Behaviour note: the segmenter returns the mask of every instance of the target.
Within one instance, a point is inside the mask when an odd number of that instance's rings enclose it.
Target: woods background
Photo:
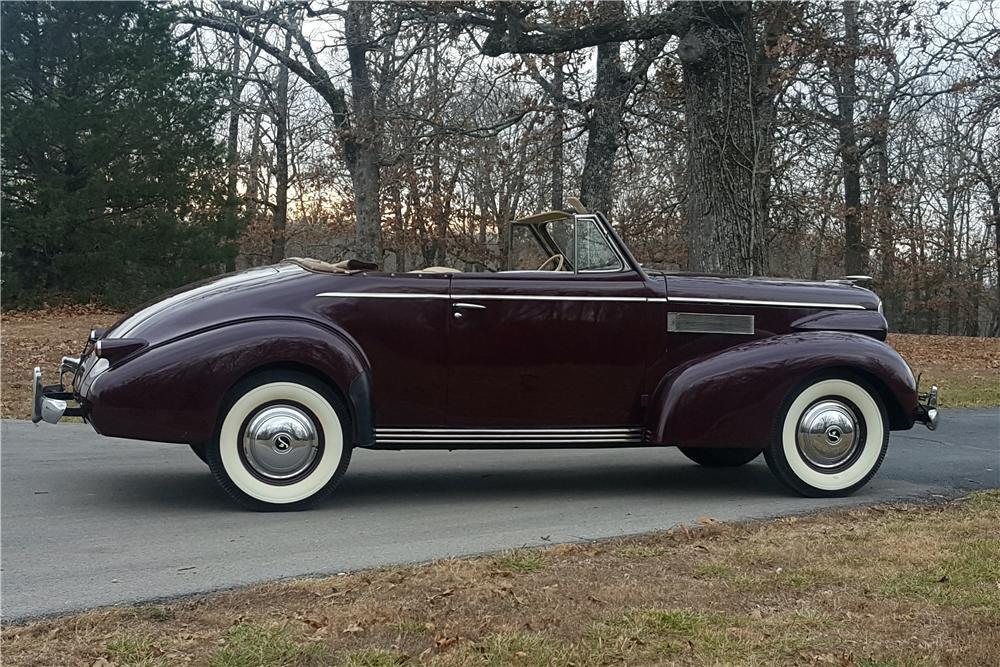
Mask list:
[[[870,273],[893,331],[1000,335],[1000,19],[992,2],[681,3],[632,1],[590,3],[377,2],[11,3],[2,4],[3,307],[69,301],[129,305],[198,277],[293,256],[370,258],[397,272],[440,263],[475,272],[502,266],[504,222],[579,195],[590,208],[606,212],[642,263],[660,268],[819,279]]]

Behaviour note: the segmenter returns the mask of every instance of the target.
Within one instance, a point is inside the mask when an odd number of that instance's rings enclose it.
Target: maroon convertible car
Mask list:
[[[911,369],[886,342],[887,327],[877,295],[846,280],[816,283],[663,273],[642,269],[602,215],[577,212],[551,211],[512,222],[508,236],[509,270],[492,273],[433,267],[407,273],[386,273],[354,260],[335,265],[303,258],[220,277],[181,290],[131,314],[107,330],[93,330],[80,358],[63,358],[59,384],[44,386],[36,367],[32,420],[54,423],[69,415],[81,416],[105,436],[190,444],[231,497],[254,509],[293,509],[328,495],[345,473],[353,448],[400,449],[635,447],[676,446],[690,459],[705,466],[739,466],[763,453],[772,472],[793,491],[810,496],[846,495],[871,479],[886,454],[889,431],[937,425],[937,387],[920,396]]]

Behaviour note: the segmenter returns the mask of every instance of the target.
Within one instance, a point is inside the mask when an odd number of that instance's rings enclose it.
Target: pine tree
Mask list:
[[[219,270],[234,252],[235,231],[223,214],[225,169],[224,157],[214,131],[222,113],[223,81],[213,74],[198,72],[186,48],[173,39],[173,9],[149,3],[29,3],[2,4],[2,265],[4,307],[32,304],[51,299],[93,300],[122,306]]]

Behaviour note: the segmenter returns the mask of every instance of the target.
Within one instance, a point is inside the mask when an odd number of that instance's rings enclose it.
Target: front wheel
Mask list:
[[[206,451],[209,466],[218,482],[229,495],[249,509],[266,511],[299,509],[316,502],[329,494],[343,477],[350,460],[348,413],[339,396],[323,383],[307,374],[289,371],[271,371],[250,377],[233,388],[225,405],[215,440]]]
[[[886,410],[877,392],[860,379],[838,376],[818,379],[806,384],[791,395],[777,421],[771,442],[764,452],[767,464],[777,478],[796,492],[808,497],[832,497],[849,495],[866,484],[880,467],[887,450],[889,430]]]

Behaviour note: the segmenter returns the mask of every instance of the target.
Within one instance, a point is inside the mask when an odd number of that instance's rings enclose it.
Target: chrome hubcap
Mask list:
[[[273,405],[261,410],[251,418],[244,433],[242,446],[245,459],[252,469],[265,478],[277,480],[287,480],[293,478],[309,468],[317,456],[320,442],[318,428],[310,416],[296,407],[285,405]]]
[[[852,409],[839,401],[825,400],[811,406],[801,417],[797,426],[796,439],[797,447],[804,458],[815,467],[822,469],[833,469],[848,461],[855,453],[860,443],[858,419]]]

